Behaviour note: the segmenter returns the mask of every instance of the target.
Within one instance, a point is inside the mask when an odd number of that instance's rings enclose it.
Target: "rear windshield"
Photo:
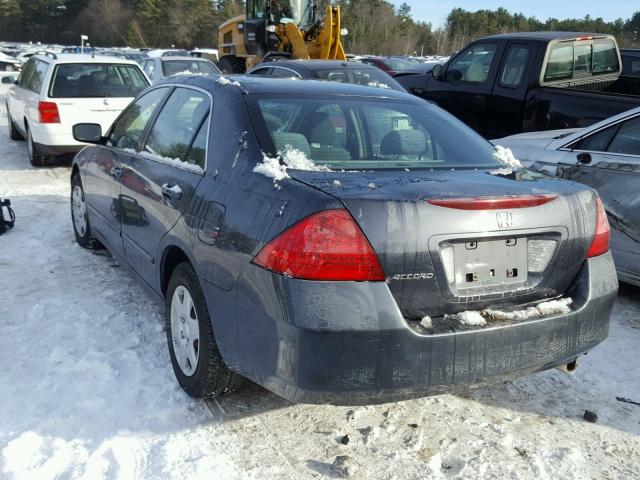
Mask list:
[[[391,89],[401,91],[405,91],[395,80],[381,70],[372,68],[337,68],[333,69],[322,69],[315,72],[316,78],[323,80],[377,87]]]
[[[207,74],[207,75],[220,73],[219,71],[212,62],[205,60],[199,60],[196,59],[192,60],[163,60],[162,63],[163,73],[165,77],[183,73],[199,74]]]
[[[313,96],[297,98],[289,96],[285,98],[270,95],[250,101],[250,106],[264,122],[257,128],[263,150],[273,155],[285,155],[292,150],[299,150],[317,166],[325,165],[332,169],[360,170],[365,169],[441,169],[494,168],[503,166],[493,155],[494,149],[487,141],[451,115],[427,103],[370,97]]]
[[[610,39],[557,43],[551,47],[544,76],[544,82],[576,79],[618,72],[620,68],[616,44]]]
[[[61,64],[56,67],[52,77],[49,96],[53,98],[78,98],[101,97],[134,97],[149,85],[146,79],[137,65],[100,64],[96,63],[86,64],[78,63],[76,64]]]
[[[400,72],[415,67],[415,63],[408,60],[396,58],[386,58],[382,60],[388,67],[397,72]]]

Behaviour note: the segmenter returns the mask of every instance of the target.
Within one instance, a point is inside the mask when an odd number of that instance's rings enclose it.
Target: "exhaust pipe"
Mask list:
[[[575,372],[577,370],[578,366],[578,358],[575,358],[573,361],[566,364],[557,366],[556,368],[561,371],[567,374],[571,374]]]

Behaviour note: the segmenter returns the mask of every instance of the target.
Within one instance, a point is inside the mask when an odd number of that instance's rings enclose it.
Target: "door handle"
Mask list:
[[[579,153],[576,158],[577,158],[578,162],[587,165],[585,164],[590,164],[592,160],[592,156],[588,153],[584,152],[583,153]]]
[[[166,183],[162,185],[161,190],[163,197],[170,201],[175,201],[180,199],[182,194],[182,190],[180,185],[176,184],[172,185]]]
[[[122,178],[124,172],[122,168],[118,167],[114,167],[110,169],[110,174],[113,178],[118,179]]]
[[[474,95],[472,98],[472,102],[477,105],[481,105],[485,103],[486,99],[487,98],[483,95]]]

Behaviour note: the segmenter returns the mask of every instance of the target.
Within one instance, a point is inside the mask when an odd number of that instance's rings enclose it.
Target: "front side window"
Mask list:
[[[447,71],[447,80],[454,82],[480,84],[486,82],[488,77],[492,62],[498,47],[494,44],[478,44],[471,47],[453,59]]]
[[[608,152],[632,155],[640,155],[640,116],[634,119],[626,121],[620,128],[611,142],[607,150]]]
[[[35,67],[32,74],[29,79],[27,88],[34,92],[40,92],[49,64],[38,60],[36,60]]]
[[[75,63],[57,65],[52,76],[49,96],[53,98],[81,98],[112,97],[123,98],[136,96],[149,85],[137,65],[99,64],[87,64]]]
[[[500,86],[515,88],[519,86],[522,80],[528,64],[529,56],[529,47],[522,45],[512,45],[509,49],[500,76]]]
[[[493,155],[494,148],[481,137],[452,116],[428,105],[404,100],[364,98],[347,98],[338,100],[334,97],[315,96],[308,98],[265,96],[251,102],[250,106],[264,121],[264,128],[259,128],[258,135],[263,150],[272,154],[286,155],[289,150],[294,149],[301,152],[317,165],[326,165],[333,169],[354,170],[420,168],[437,169],[496,168],[502,165]]]
[[[171,159],[176,159],[182,161],[188,161],[187,153],[195,136],[199,131],[205,118],[209,113],[211,103],[207,95],[195,90],[184,88],[177,88],[171,95],[160,112],[150,133],[144,149],[148,153]],[[198,161],[196,157],[193,161]]]
[[[145,73],[149,78],[153,78],[155,67],[155,62],[151,60],[152,61],[145,61],[143,65],[143,69]]]
[[[169,87],[155,89],[145,94],[131,105],[119,118],[114,125],[108,141],[107,145],[122,149],[137,149],[143,132],[158,105],[161,103],[168,91]]]

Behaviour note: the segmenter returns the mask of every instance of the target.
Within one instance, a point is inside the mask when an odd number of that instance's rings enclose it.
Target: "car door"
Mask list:
[[[202,90],[190,87],[181,86],[175,88],[164,103],[145,136],[141,150],[126,167],[125,178],[122,183],[121,199],[123,211],[122,232],[126,260],[142,278],[153,288],[158,288],[157,279],[158,247],[163,237],[172,229],[186,209],[204,173],[205,146],[208,133],[208,123],[212,102],[211,95]]]
[[[29,128],[37,129],[39,125],[39,110],[38,106],[41,99],[41,91],[43,88],[45,78],[50,67],[50,64],[40,59],[35,59],[33,71],[25,83],[25,87],[22,91],[23,101],[23,116],[26,120]],[[33,137],[37,139],[35,133]]]
[[[510,43],[507,49],[502,62],[499,68],[497,77],[491,97],[487,118],[489,122],[486,133],[489,138],[501,138],[519,132],[522,125],[523,111],[524,106],[522,101],[527,91],[527,81],[529,70],[535,67],[530,60],[535,57],[530,46],[522,43]]]
[[[596,189],[601,197],[607,211],[612,228],[611,246],[617,270],[640,281],[640,114],[630,118],[583,138],[573,146],[572,155],[565,157],[564,164],[559,165],[559,172],[562,176],[588,185]]]
[[[152,90],[141,96],[126,109],[115,122],[108,135],[105,145],[97,147],[92,161],[88,163],[85,173],[85,194],[91,226],[108,245],[109,249],[113,255],[124,258],[124,250],[121,235],[121,221],[132,221],[127,217],[128,211],[122,209],[121,184],[125,179],[126,167],[138,148],[144,131],[157,108],[171,89],[165,87]]]
[[[425,96],[460,119],[479,132],[484,134],[488,113],[489,101],[504,46],[496,42],[478,42],[471,45],[451,60],[444,69],[444,77],[440,79],[430,78]]]
[[[7,102],[11,118],[19,129],[24,133],[25,129],[23,120],[25,116],[25,99],[26,97],[25,90],[34,71],[36,59],[33,58],[28,60],[21,72],[15,86],[10,89],[7,94]]]

